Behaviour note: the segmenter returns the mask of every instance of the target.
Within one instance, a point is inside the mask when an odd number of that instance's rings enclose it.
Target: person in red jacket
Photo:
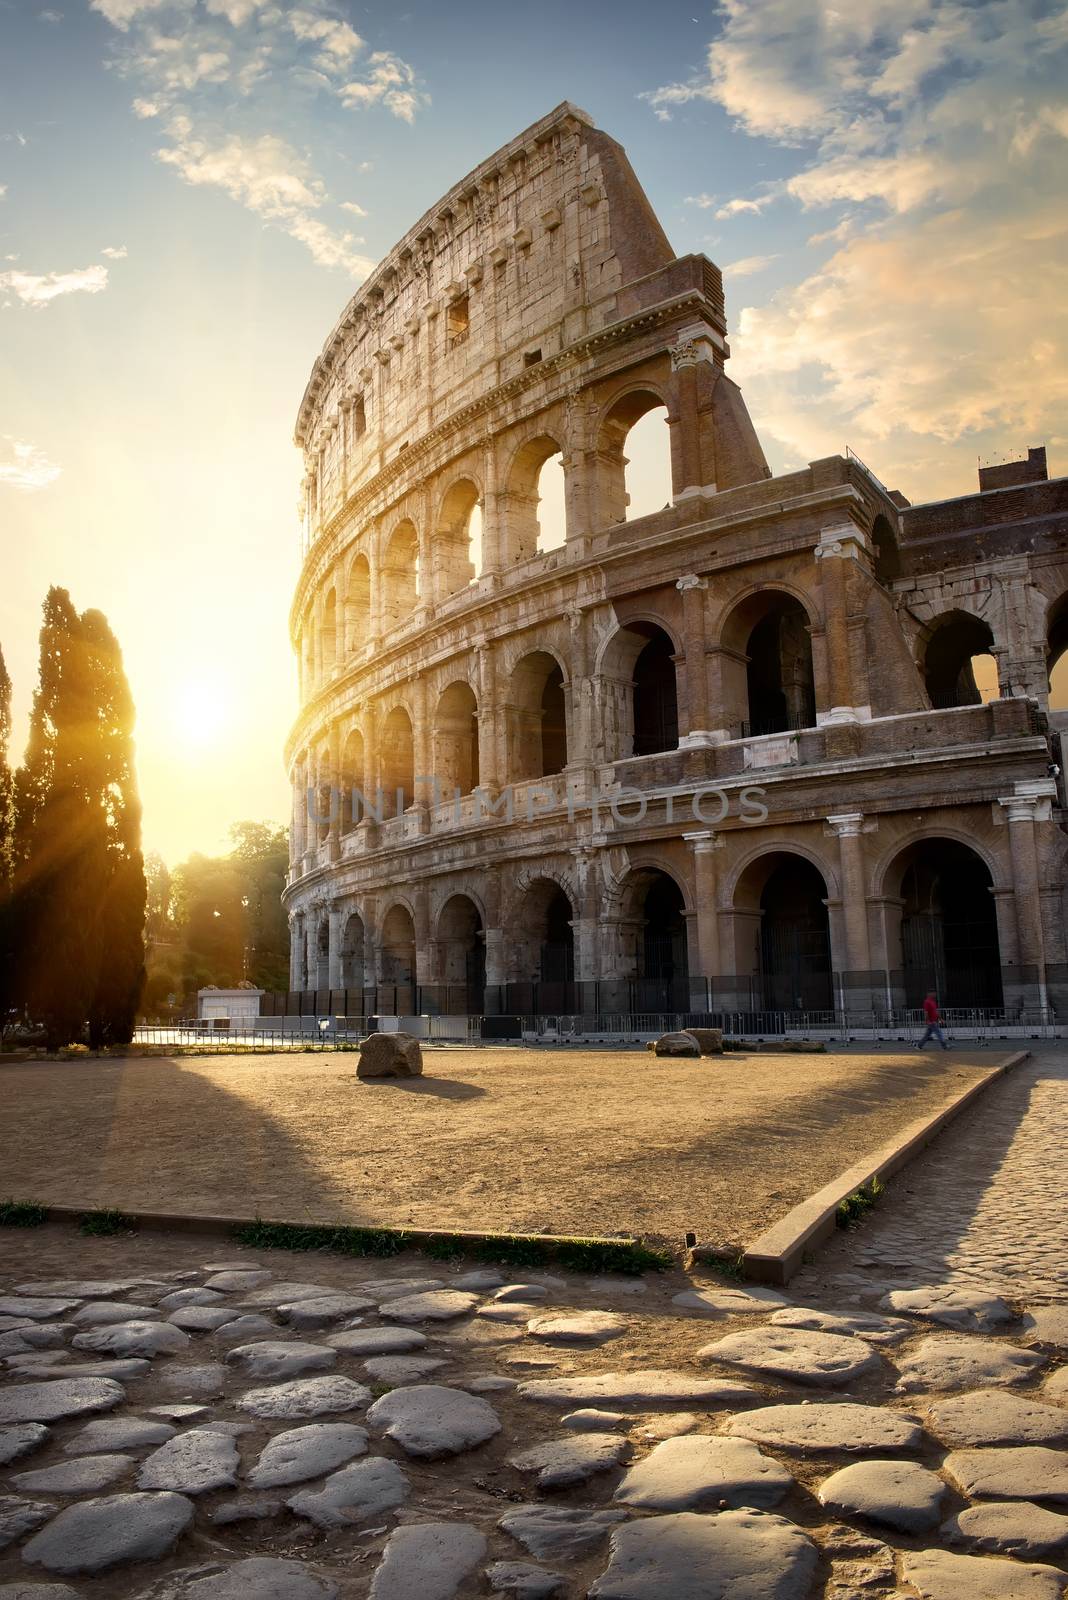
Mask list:
[[[939,1007],[933,991],[929,991],[923,1003],[923,1009],[926,1021],[926,1029],[922,1040],[918,1042],[917,1049],[922,1050],[932,1037],[936,1037],[944,1050],[950,1048],[945,1038],[941,1023],[941,1019]]]

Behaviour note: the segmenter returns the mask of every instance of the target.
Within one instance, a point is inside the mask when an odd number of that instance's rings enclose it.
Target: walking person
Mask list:
[[[926,1029],[922,1040],[918,1042],[916,1048],[922,1050],[932,1037],[936,1037],[944,1051],[949,1049],[941,1024],[940,1010],[933,991],[929,991],[923,1003],[923,1009],[926,1022]]]

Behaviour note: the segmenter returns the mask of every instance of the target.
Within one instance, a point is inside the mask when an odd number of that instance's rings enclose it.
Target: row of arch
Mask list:
[[[889,961],[909,1005],[918,1005],[929,989],[947,1006],[999,1006],[1002,1001],[1001,957],[992,876],[980,854],[955,838],[923,838],[902,848],[886,874],[898,916]],[[774,847],[748,864],[734,886],[732,907],[744,929],[738,953],[742,975],[764,1010],[828,1011],[837,1005],[826,879],[813,860],[787,847]],[[372,958],[369,933],[356,910],[344,919],[340,952],[340,987],[356,989],[371,981],[408,989],[427,981],[466,987],[476,1009],[486,982],[486,925],[483,910],[473,895],[458,892],[444,901],[430,934],[436,947],[433,973],[422,972],[411,905],[398,898],[384,912]],[[667,991],[687,981],[691,968],[686,900],[681,884],[661,867],[635,867],[621,889],[615,976],[642,981]],[[575,925],[579,914],[565,886],[550,877],[534,876],[509,918],[507,980],[514,983],[568,984],[576,977]],[[329,924],[326,916],[304,933],[300,956],[302,987],[330,987]]]

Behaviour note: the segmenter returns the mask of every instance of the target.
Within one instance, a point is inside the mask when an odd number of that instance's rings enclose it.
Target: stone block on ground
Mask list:
[[[462,1523],[427,1522],[397,1529],[390,1537],[370,1588],[370,1600],[451,1600],[465,1580],[485,1558],[488,1542],[477,1529]]]
[[[408,1078],[422,1075],[423,1067],[421,1047],[418,1039],[406,1032],[373,1033],[360,1043],[357,1076],[362,1079],[397,1078]]]
[[[54,1504],[46,1501],[36,1502],[20,1496],[0,1495],[0,1550],[39,1527],[51,1517],[56,1509]]]
[[[1014,1499],[1068,1501],[1068,1452],[1040,1446],[961,1449],[951,1453],[943,1461],[943,1469],[962,1494],[972,1498]]]
[[[168,1553],[194,1517],[193,1501],[175,1492],[122,1494],[84,1501],[64,1508],[23,1547],[23,1559],[64,1575],[95,1574],[121,1562],[156,1559]]]
[[[1068,1517],[1024,1501],[995,1501],[966,1508],[942,1524],[941,1533],[946,1543],[966,1546],[985,1553],[1016,1556],[1025,1560],[1064,1562],[1068,1554]]]
[[[1062,1600],[1066,1574],[1050,1566],[1024,1563],[995,1557],[959,1555],[934,1549],[917,1552],[905,1552],[902,1557],[902,1578],[925,1600]]]
[[[411,1456],[429,1459],[456,1454],[477,1447],[501,1431],[500,1419],[488,1402],[478,1396],[442,1385],[414,1385],[393,1390],[374,1403],[367,1414],[368,1423],[382,1430]]]
[[[847,1383],[878,1368],[883,1361],[879,1354],[859,1338],[839,1336],[806,1330],[773,1327],[769,1325],[729,1335],[698,1350],[698,1358],[715,1361],[802,1384],[820,1387],[833,1387]]]
[[[1002,1340],[965,1335],[955,1336],[928,1337],[914,1350],[897,1360],[900,1375],[897,1385],[899,1392],[912,1393],[927,1389],[938,1390],[960,1389],[1012,1384],[1028,1380],[1044,1362],[1044,1356],[1039,1352],[1019,1348]]]
[[[820,1485],[818,1496],[821,1503],[841,1515],[856,1516],[905,1533],[921,1534],[936,1526],[941,1514],[941,1503],[946,1491],[945,1485],[936,1474],[913,1462],[871,1460],[855,1463],[833,1474]]]
[[[0,1423],[51,1422],[74,1416],[113,1409],[125,1399],[125,1392],[120,1383],[104,1377],[77,1377],[12,1386],[0,1391]]]
[[[834,1452],[858,1452],[917,1449],[922,1441],[922,1430],[919,1425],[889,1408],[844,1402],[802,1404],[796,1403],[757,1408],[734,1417],[728,1426],[728,1434],[780,1449],[805,1453]]]
[[[539,1489],[547,1491],[570,1487],[586,1482],[596,1474],[615,1468],[631,1454],[630,1441],[615,1433],[580,1432],[571,1436],[537,1445],[510,1457],[509,1464],[519,1471],[537,1473],[536,1484]]]
[[[272,1419],[298,1419],[363,1409],[371,1401],[371,1390],[343,1375],[331,1374],[319,1377],[295,1379],[289,1382],[248,1391],[237,1401],[237,1407],[255,1416]]]
[[[325,1530],[351,1525],[380,1516],[404,1503],[410,1492],[409,1480],[396,1462],[382,1457],[369,1457],[332,1473],[320,1490],[301,1490],[286,1502],[290,1511]]]
[[[702,1052],[698,1041],[692,1032],[685,1030],[666,1033],[659,1037],[651,1046],[654,1054],[658,1057],[699,1057]]]
[[[696,1039],[702,1056],[719,1055],[724,1054],[723,1041],[723,1033],[721,1029],[715,1028],[690,1027],[684,1031]]]
[[[675,1410],[681,1405],[699,1405],[707,1408],[713,1405],[743,1403],[754,1398],[754,1389],[741,1383],[725,1379],[705,1379],[686,1373],[660,1369],[644,1369],[631,1372],[568,1376],[560,1378],[534,1379],[520,1384],[518,1394],[525,1399],[565,1409],[576,1406],[597,1405],[628,1412]]]
[[[588,1590],[590,1600],[728,1600],[806,1600],[817,1565],[817,1549],[799,1528],[783,1518],[758,1511],[728,1510],[714,1516],[687,1512],[630,1522],[612,1533],[610,1565]]]
[[[306,1425],[277,1434],[268,1441],[255,1464],[247,1475],[247,1482],[251,1488],[273,1488],[301,1482],[328,1474],[367,1450],[367,1430],[355,1424],[326,1423]]]
[[[638,1510],[673,1512],[743,1506],[764,1510],[777,1504],[794,1485],[793,1476],[776,1461],[762,1454],[751,1441],[727,1437],[694,1434],[670,1438],[656,1445],[649,1455],[627,1471],[614,1496],[616,1502]]]
[[[953,1447],[1068,1443],[1068,1411],[1060,1406],[1046,1404],[1036,1398],[1000,1389],[981,1389],[939,1399],[928,1410],[928,1429],[936,1438]]]

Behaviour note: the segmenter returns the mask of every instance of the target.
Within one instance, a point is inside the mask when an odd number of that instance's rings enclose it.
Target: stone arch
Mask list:
[[[363,821],[366,789],[365,745],[362,730],[354,726],[349,730],[342,747],[340,784],[341,792],[341,832],[346,835]]]
[[[414,803],[414,740],[412,718],[405,705],[395,705],[383,719],[379,734],[380,779],[382,791],[382,810],[384,819],[399,815]]]
[[[954,608],[937,616],[926,626],[920,637],[918,663],[932,710],[983,704],[985,696],[976,677],[983,677],[980,659],[987,656],[993,661],[994,635],[988,623],[974,613]],[[993,674],[996,695],[996,665]]]
[[[348,566],[345,587],[345,635],[346,651],[350,655],[363,647],[371,636],[371,570],[367,556],[362,552],[356,552]]]
[[[382,984],[392,986],[399,992],[394,999],[398,1010],[408,1010],[413,1004],[417,970],[415,919],[410,907],[403,899],[396,899],[389,906],[382,919],[379,946],[379,975]]]
[[[540,512],[546,474],[558,458],[562,475],[562,447],[552,434],[544,432],[524,441],[513,454],[506,477],[506,488],[503,500],[503,555],[506,562],[522,561],[541,551],[559,547],[566,542],[566,529],[562,525],[560,514],[563,509],[562,489],[553,508],[555,526],[550,530]]]
[[[465,475],[452,483],[442,495],[431,546],[433,573],[432,591],[435,601],[442,601],[466,588],[479,574],[481,549],[481,491],[473,479]]]
[[[379,574],[381,619],[384,632],[407,626],[411,622],[420,597],[419,540],[417,530],[410,518],[404,518],[393,528],[384,545]]]
[[[888,584],[901,575],[901,563],[897,533],[887,516],[879,512],[873,520],[870,536],[874,552],[875,577],[883,584]]]
[[[657,1009],[677,1003],[687,1007],[689,962],[686,919],[687,895],[675,873],[659,862],[648,858],[630,869],[616,887],[617,921],[620,943],[619,955],[621,975],[638,981],[637,1009]]]
[[[758,1009],[779,1012],[816,1012],[834,1009],[830,926],[827,903],[833,893],[831,878],[812,853],[800,850],[792,843],[764,848],[734,875],[731,904],[734,912],[737,967],[741,975],[749,974],[756,982]]]
[[[464,680],[454,680],[443,690],[438,699],[433,722],[433,772],[438,781],[443,799],[449,799],[457,790],[462,796],[470,793],[479,785],[479,735],[477,698],[469,683]]]
[[[365,981],[366,931],[362,916],[355,909],[347,915],[343,925],[340,954],[341,962],[341,988],[348,990],[362,989]]]
[[[563,668],[555,654],[543,649],[536,649],[520,657],[512,669],[509,680],[507,709],[508,761],[507,765],[509,781],[517,782],[555,775],[563,771],[568,761],[567,709]]]
[[[436,935],[440,979],[452,995],[457,990],[464,990],[464,1009],[481,1010],[486,981],[485,922],[482,910],[470,894],[454,892],[443,904],[437,918]]]
[[[677,749],[679,736],[676,643],[662,623],[634,617],[617,628],[606,640],[599,654],[597,681],[601,733],[606,761],[635,757]]]
[[[336,589],[332,584],[323,601],[323,615],[320,633],[323,671],[328,677],[337,663],[338,624],[338,606]]]
[[[315,980],[314,989],[319,990],[326,990],[330,988],[329,951],[329,920],[325,912],[319,916],[316,926],[315,949]]]
[[[599,456],[602,467],[599,500],[600,517],[603,522],[613,524],[650,514],[672,503],[671,442],[667,424],[669,413],[667,398],[655,384],[643,382],[616,395],[606,408],[599,429]],[[642,426],[644,434],[651,426],[642,420],[655,418],[664,424],[662,437],[649,431],[649,442],[633,433],[636,427]],[[636,442],[640,443],[641,461],[628,462],[627,449],[634,451]]]
[[[559,879],[546,873],[523,876],[516,885],[519,890],[511,935],[511,958],[515,979],[521,983],[556,984],[571,983],[574,978],[575,946],[573,924],[577,914],[570,891]]]
[[[1062,662],[1068,651],[1068,592],[1052,600],[1047,609],[1045,643],[1047,677],[1052,698],[1068,704],[1068,667]],[[1053,681],[1055,671],[1058,677],[1057,685]]]
[[[816,697],[811,645],[812,617],[808,603],[794,591],[783,586],[761,586],[737,600],[724,617],[720,631],[722,697],[725,723],[735,736],[755,736],[815,726],[816,720]]]
[[[1002,964],[995,897],[995,877],[985,856],[973,843],[935,829],[898,846],[883,868],[882,880],[886,890],[888,955],[894,983],[906,1005],[918,1008],[927,992],[933,991],[943,1007],[1001,1007],[1003,1003]]]

